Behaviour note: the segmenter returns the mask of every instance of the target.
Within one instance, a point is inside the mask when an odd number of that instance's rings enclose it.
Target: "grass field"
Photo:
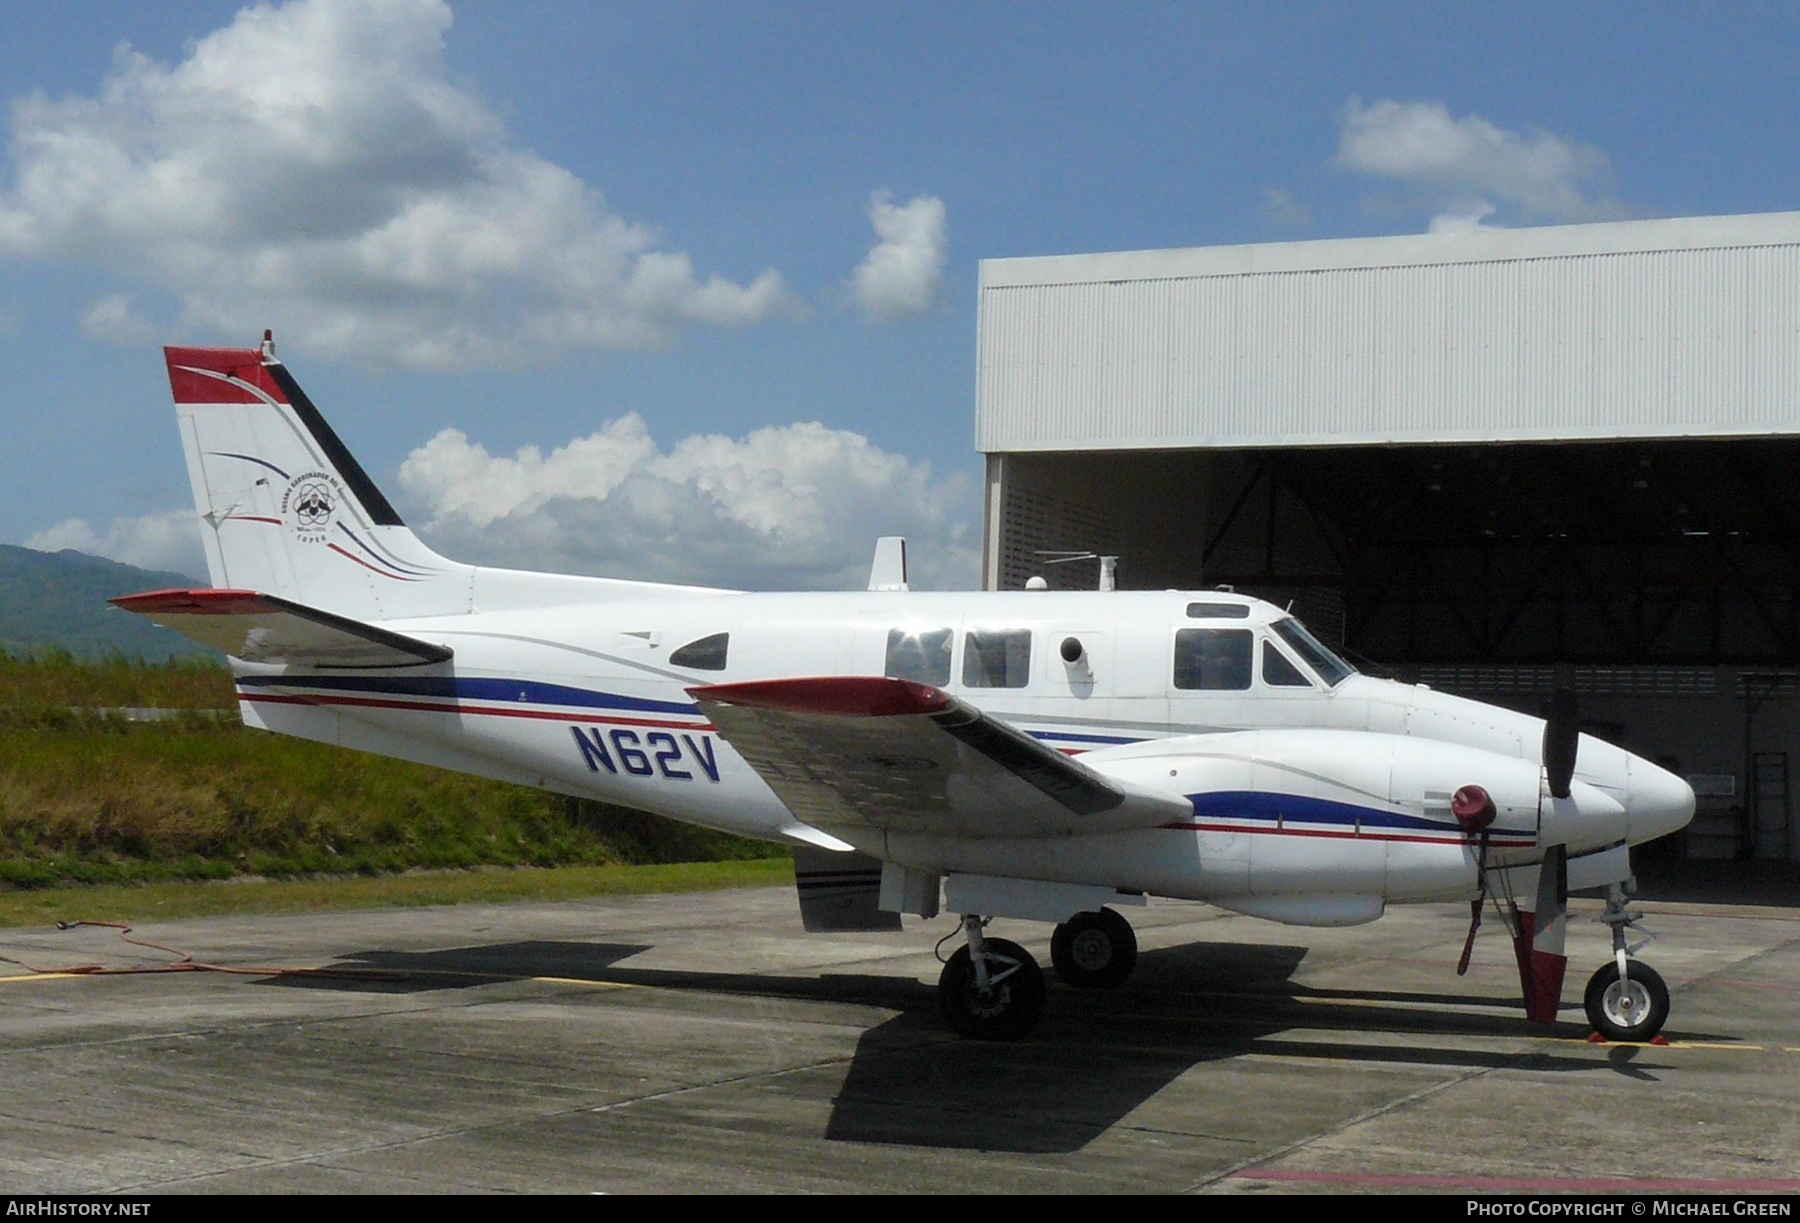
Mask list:
[[[602,876],[558,875],[554,868],[600,869],[705,862],[773,860],[785,870],[786,848],[684,825],[639,812],[242,728],[228,672],[209,662],[84,662],[59,655],[25,660],[0,655],[0,900],[19,901],[25,893],[81,885],[159,885],[208,880],[215,890],[240,877],[294,881],[292,893],[257,883],[244,895],[299,897],[325,877],[364,877],[363,904],[440,903],[438,899],[379,899],[380,895],[497,898],[496,889],[602,885]],[[144,706],[182,711],[161,722],[130,722],[110,711]],[[662,878],[653,872],[623,878]]]
[[[0,889],[0,927],[43,926],[74,920],[143,922],[215,915],[320,912],[376,908],[539,900],[570,900],[603,896],[793,884],[792,859],[783,857],[699,863],[506,869],[493,868],[366,877],[323,877],[288,880],[236,879],[222,881]]]
[[[43,715],[77,709],[157,707],[175,709],[235,710],[236,699],[230,674],[220,663],[204,658],[155,663],[119,657],[87,661],[56,650],[19,657],[0,651],[0,707],[18,715],[32,713]]]

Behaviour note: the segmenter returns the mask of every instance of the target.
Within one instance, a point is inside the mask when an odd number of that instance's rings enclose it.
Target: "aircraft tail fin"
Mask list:
[[[213,587],[264,592],[321,610],[364,620],[457,613],[469,610],[474,570],[436,555],[415,536],[278,359],[267,332],[261,349],[166,347],[165,354]]]

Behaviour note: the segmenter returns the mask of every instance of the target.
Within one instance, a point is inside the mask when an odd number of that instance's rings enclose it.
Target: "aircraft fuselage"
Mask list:
[[[1348,672],[1278,608],[1244,596],[1213,592],[876,592],[691,595],[388,621],[388,628],[453,649],[454,661],[426,667],[321,673],[240,668],[243,716],[253,725],[478,772],[766,839],[805,840],[790,811],[710,724],[687,690],[695,686],[804,675],[895,675],[932,684],[1107,774],[1193,796],[1195,819],[1152,830],[1064,839],[950,838],[836,831],[860,849],[918,869],[1048,879],[1255,907],[1255,899],[1329,893],[1350,900],[1281,911],[1329,924],[1373,918],[1384,901],[1468,898],[1478,887],[1475,844],[1448,812],[1451,791],[1471,781],[1514,797],[1491,833],[1491,862],[1529,862],[1555,806],[1539,794],[1542,719],[1408,684]],[[1610,744],[1583,736],[1575,781],[1595,792],[1573,834],[1558,837],[1575,856],[1658,836],[1683,824],[1692,805],[1680,780]],[[1264,771],[1238,789],[1221,780],[1229,756]],[[1304,762],[1271,781],[1264,774],[1286,759]]]

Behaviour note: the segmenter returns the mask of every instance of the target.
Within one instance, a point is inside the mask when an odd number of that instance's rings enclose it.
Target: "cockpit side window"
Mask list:
[[[970,688],[1024,688],[1029,678],[1031,635],[1030,630],[1007,630],[1003,631],[970,631],[965,635],[963,685]]]
[[[1234,619],[1248,619],[1250,609],[1247,604],[1221,602],[1192,602],[1187,605],[1186,616],[1191,619],[1209,619],[1213,618]]]
[[[942,688],[950,684],[953,632],[950,628],[921,631],[897,628],[888,633],[884,674],[889,677],[904,679]]]
[[[1315,639],[1297,619],[1288,618],[1273,622],[1271,627],[1304,661],[1315,670],[1328,687],[1334,687],[1347,676],[1354,673],[1354,668]]]
[[[1281,687],[1311,687],[1311,683],[1304,675],[1271,641],[1263,641],[1262,646],[1262,680],[1267,685]]]
[[[1253,635],[1249,629],[1197,629],[1179,629],[1176,635],[1174,666],[1174,685],[1178,690],[1246,690],[1251,686]]]
[[[699,670],[720,671],[725,670],[728,651],[729,633],[716,633],[688,643],[675,650],[669,657],[669,663],[676,666]]]

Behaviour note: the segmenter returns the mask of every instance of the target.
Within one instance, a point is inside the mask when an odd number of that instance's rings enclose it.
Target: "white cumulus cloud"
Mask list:
[[[740,440],[716,435],[691,435],[664,453],[635,413],[547,453],[533,446],[496,456],[458,430],[446,429],[414,451],[400,467],[401,487],[423,514],[419,533],[450,556],[511,566],[755,589],[860,589],[865,584],[876,537],[889,534],[907,535],[916,586],[971,589],[978,578],[978,488],[960,473],[938,478],[927,464],[882,451],[861,435],[812,423],[758,429]]]
[[[1444,103],[1380,100],[1367,104],[1353,97],[1340,112],[1341,135],[1334,163],[1341,168],[1396,182],[1438,212],[1432,227],[1437,231],[1472,228],[1503,207],[1528,220],[1577,222],[1626,216],[1625,207],[1605,193],[1613,171],[1602,150],[1539,130],[1520,132],[1502,128],[1474,114],[1454,119]]]
[[[918,196],[903,205],[894,205],[884,191],[871,197],[868,214],[879,241],[852,274],[850,286],[854,301],[869,322],[894,322],[927,313],[937,305],[946,261],[946,208],[940,199],[933,196]]]
[[[80,324],[83,331],[94,338],[125,345],[136,345],[152,342],[157,336],[156,326],[136,309],[128,294],[110,294],[95,302],[81,317]]]
[[[207,572],[197,515],[190,509],[116,518],[104,532],[98,532],[84,519],[70,517],[26,539],[24,547],[51,552],[71,549],[148,569],[171,571],[202,579]]]
[[[0,195],[0,256],[77,262],[110,267],[179,301],[185,325],[236,335],[269,324],[318,352],[432,368],[504,363],[559,349],[662,346],[690,325],[732,326],[755,322],[796,308],[779,272],[769,268],[745,283],[699,272],[685,253],[662,249],[656,230],[612,214],[598,189],[512,141],[494,112],[446,76],[443,45],[453,17],[442,0],[295,0],[246,8],[171,67],[122,46],[96,95],[56,99],[33,93],[11,109],[12,182]]]
[[[1270,225],[1282,228],[1297,228],[1309,224],[1312,218],[1311,211],[1284,189],[1266,185],[1263,189],[1262,215]]]

